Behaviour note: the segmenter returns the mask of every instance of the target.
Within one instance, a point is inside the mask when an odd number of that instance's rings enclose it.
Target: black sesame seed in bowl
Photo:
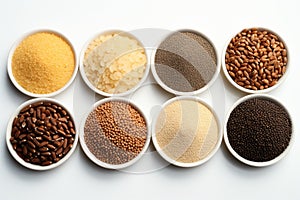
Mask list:
[[[291,117],[288,111],[280,101],[269,95],[263,94],[252,94],[239,99],[233,106],[226,118],[224,126],[224,139],[225,143],[232,155],[242,162],[251,166],[260,167],[268,166],[274,164],[283,158],[288,152],[292,145],[294,136],[293,131],[293,125]]]
[[[66,161],[71,156],[75,149],[78,141],[78,134],[77,134],[73,116],[67,108],[63,104],[56,100],[48,98],[35,98],[27,101],[20,105],[10,119],[7,127],[6,142],[8,149],[12,156],[23,166],[35,170],[48,170],[57,167]]]

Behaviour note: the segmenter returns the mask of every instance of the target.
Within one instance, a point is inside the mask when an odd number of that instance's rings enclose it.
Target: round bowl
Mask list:
[[[90,40],[88,40],[82,49],[79,60],[79,64],[80,72],[81,76],[88,87],[96,93],[101,95],[105,97],[110,97],[114,96],[119,97],[128,95],[135,91],[138,87],[139,88],[146,79],[149,73],[150,68],[150,64],[149,64],[147,52],[144,46],[140,40],[130,33],[119,30],[110,30],[108,31],[102,32],[94,35]],[[97,38],[102,35],[107,35],[110,34],[119,34],[128,37],[128,38],[136,40],[141,47],[144,48],[146,57],[146,62],[144,74],[139,82],[134,86],[130,89],[124,92],[118,93],[109,93],[101,90],[96,87],[88,78],[85,71],[84,62],[85,58],[85,54],[90,44]]]
[[[171,99],[170,99],[164,103],[160,111],[153,120],[152,127],[152,140],[155,147],[157,151],[163,159],[164,159],[171,164],[176,166],[186,168],[191,167],[195,167],[201,165],[205,163],[212,158],[219,148],[223,138],[221,128],[222,130],[222,127],[218,117],[216,113],[210,105],[209,105],[198,97],[192,96],[178,96]],[[212,141],[216,143],[215,144],[206,154],[204,157],[196,161],[192,162],[183,162],[177,160],[179,159],[175,159],[165,153],[164,149],[160,146],[157,137],[157,131],[156,127],[158,122],[159,122],[159,117],[158,117],[164,110],[167,106],[177,101],[181,101],[183,100],[194,101],[200,104],[208,109],[214,117],[216,125],[218,126],[216,131],[217,137]],[[175,141],[174,143],[175,145],[177,141],[182,144],[183,138],[180,138],[176,140],[176,137],[174,137],[170,143],[166,144],[166,148],[173,141]],[[185,147],[183,148],[188,148],[192,146],[191,144],[195,141],[194,139],[191,141],[189,141],[189,146],[183,146]],[[180,158],[186,151],[186,149],[177,157]],[[182,133],[176,132],[177,135],[182,135]],[[191,127],[187,127],[192,131],[193,130]],[[197,108],[192,110],[197,112]],[[188,115],[193,115],[190,111]],[[201,147],[202,148],[205,144],[204,142]],[[185,140],[188,136],[184,137]],[[180,149],[178,147],[176,150]],[[200,115],[202,116],[202,112]],[[170,150],[167,151],[171,152]],[[192,136],[195,137],[197,136]]]
[[[64,91],[71,85],[75,78],[78,70],[77,59],[75,48],[66,36],[56,31],[47,29],[38,29],[40,30],[35,30],[27,33],[25,34],[15,42],[10,50],[8,57],[7,64],[7,70],[11,81],[16,88],[22,93],[31,97],[44,97],[44,98],[48,97],[52,97],[57,95],[63,92]],[[29,36],[34,34],[36,33],[40,33],[42,32],[51,33],[56,35],[62,38],[71,48],[74,55],[74,62],[75,60],[74,70],[72,75],[68,82],[62,87],[54,92],[43,94],[34,93],[27,90],[20,85],[15,78],[12,71],[12,60],[14,53],[16,49],[23,40]]]
[[[80,130],[80,143],[83,150],[89,159],[97,165],[104,168],[109,169],[122,169],[130,166],[137,162],[143,155],[146,151],[149,145],[150,141],[150,136],[151,138],[149,127],[149,123],[145,115],[139,107],[128,99],[121,97],[110,97],[101,100],[95,103],[88,113],[85,115],[81,123]],[[115,164],[103,161],[96,157],[95,153],[92,152],[88,146],[86,141],[85,138],[85,126],[87,122],[89,115],[99,106],[109,102],[120,102],[125,103],[132,106],[141,116],[145,121],[146,125],[147,133],[146,139],[142,149],[135,157],[128,160],[128,161],[117,164]],[[121,147],[119,147],[110,140],[109,141],[109,145],[111,145],[116,149],[121,149]],[[113,154],[119,153],[112,150]],[[107,139],[106,135],[103,139]],[[97,120],[94,117],[93,120]],[[122,128],[122,125],[118,126]],[[126,151],[126,153],[128,152],[130,151]],[[124,152],[124,150],[121,151]],[[112,154],[111,157],[113,156]]]
[[[6,137],[6,143],[9,151],[15,160],[23,166],[30,169],[40,171],[52,169],[57,167],[64,163],[73,153],[76,147],[78,140],[78,135],[75,124],[73,115],[71,113],[63,104],[56,100],[49,98],[36,98],[27,101],[20,105],[13,114],[10,119],[7,126]],[[65,136],[59,135],[58,131],[54,134],[60,136],[59,140],[52,134],[53,138],[47,139],[44,138],[39,130],[40,135],[37,135],[37,133],[33,133],[37,136],[32,136],[31,139],[28,133],[20,132],[18,139],[21,137],[28,141],[32,141],[30,145],[28,142],[22,147],[27,146],[26,152],[30,152],[29,147],[33,144],[35,147],[34,151],[41,151],[38,153],[44,152],[44,150],[36,150],[39,148],[45,147],[50,151],[46,151],[52,153],[51,148],[53,147],[46,145],[42,145],[42,141],[48,141],[48,144],[55,145],[55,152],[58,153],[59,148],[62,148],[62,155],[58,161],[52,162],[52,164],[43,166],[42,164],[36,164],[26,161],[19,156],[17,152],[14,148],[12,143],[14,143],[12,139],[12,134],[14,130],[13,126],[19,126],[15,120],[17,116],[21,113],[26,112],[31,113],[30,108],[34,107],[34,106],[38,107],[38,105],[45,106],[46,102],[49,102],[60,107],[65,110],[70,118],[73,125],[68,125],[70,130],[72,126],[74,132],[72,134],[75,135],[71,137],[70,134]],[[61,141],[64,139],[68,140],[67,144],[65,144],[69,146],[65,147],[62,143],[60,147],[53,144],[53,142],[57,140],[57,141]],[[35,128],[39,128],[37,124],[40,118],[36,117],[36,124]],[[27,125],[24,126],[29,128],[29,122],[24,119]],[[43,138],[41,142],[40,139],[37,139],[38,136]],[[73,138],[71,143],[67,138]],[[34,122],[34,118],[32,117],[30,122]],[[21,149],[24,156],[25,149]],[[42,147],[37,147],[38,143]],[[70,120],[64,123],[68,124]],[[21,136],[24,133],[25,137]],[[36,113],[40,111],[35,110]],[[61,111],[56,110],[57,113]],[[34,130],[31,127],[30,130]],[[41,103],[39,102],[43,102],[43,105]],[[19,120],[21,118],[21,114],[20,116]],[[51,129],[46,129],[49,131]],[[39,140],[37,145],[37,140]],[[60,154],[57,157],[61,156]],[[34,114],[30,114],[31,116]],[[21,126],[23,126],[22,122]],[[16,137],[16,135],[13,136]],[[66,153],[63,152],[66,151]]]
[[[187,96],[191,96],[196,95],[202,93],[208,89],[214,83],[218,76],[220,71],[221,66],[219,56],[217,50],[211,40],[205,35],[197,31],[189,29],[181,29],[174,32],[172,32],[162,39],[161,43],[160,43],[156,49],[154,49],[151,55],[151,71],[157,83],[165,90],[175,95],[183,96],[183,95]],[[216,57],[216,68],[214,73],[211,79],[202,87],[196,90],[190,91],[181,91],[175,90],[173,89],[164,82],[159,76],[156,69],[155,65],[155,57],[160,45],[169,37],[178,32],[186,32],[193,33],[200,36],[204,39],[213,47],[214,53]],[[190,39],[191,41],[195,39]],[[201,48],[203,48],[202,45]]]
[[[285,42],[278,34],[271,30],[266,28],[256,27],[255,28],[251,28],[245,29],[243,30],[248,30],[255,29],[269,32],[271,34],[275,35],[283,44],[286,50],[287,54],[287,59],[286,70],[283,74],[275,84],[270,83],[270,87],[264,89],[260,89],[256,90],[247,88],[239,84],[233,80],[234,79],[230,76],[229,72],[226,67],[226,53],[227,49],[233,38],[237,36],[238,34],[242,32],[242,31],[237,34],[236,34],[228,40],[223,51],[221,60],[223,72],[226,78],[230,83],[232,86],[241,91],[250,94],[257,94],[266,93],[270,92],[280,86],[285,79],[289,71],[289,54],[290,54],[287,46]],[[242,57],[239,55],[235,55],[240,58]],[[248,73],[248,74],[253,73],[253,71],[249,72]],[[260,44],[262,43],[261,41]],[[268,59],[270,58],[269,56]]]
[[[224,140],[227,147],[230,152],[235,158],[241,162],[250,166],[257,167],[264,167],[275,164],[276,163],[286,156],[294,142],[294,135],[292,119],[288,111],[280,101],[273,97],[269,95],[265,94],[251,94],[241,98],[235,102],[225,118],[224,128]],[[273,159],[268,161],[260,161],[262,162],[254,161],[250,160],[243,157],[236,152],[230,143],[228,136],[227,129],[227,124],[230,116],[233,110],[239,105],[244,102],[254,98],[259,98],[266,99],[277,104],[283,108],[286,112],[291,120],[291,126],[292,124],[291,133],[291,137],[288,145],[284,151],[279,155]]]

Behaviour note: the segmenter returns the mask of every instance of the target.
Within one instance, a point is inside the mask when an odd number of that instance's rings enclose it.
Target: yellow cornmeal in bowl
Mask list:
[[[52,93],[64,87],[71,78],[75,69],[75,55],[70,44],[57,34],[50,32],[38,32],[28,36],[23,40],[20,43],[16,48],[12,57],[11,65],[12,67],[12,72],[15,79],[20,86],[29,92],[37,94],[47,94]]]

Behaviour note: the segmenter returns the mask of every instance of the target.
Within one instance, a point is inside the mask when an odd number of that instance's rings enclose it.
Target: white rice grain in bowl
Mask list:
[[[96,34],[92,39],[87,42],[82,51],[79,59],[80,65],[80,72],[83,79],[90,89],[91,89],[96,93],[106,97],[113,96],[126,96],[134,91],[144,82],[148,75],[150,66],[148,61],[148,57],[145,49],[143,45],[136,37],[129,33],[118,30],[112,30]]]

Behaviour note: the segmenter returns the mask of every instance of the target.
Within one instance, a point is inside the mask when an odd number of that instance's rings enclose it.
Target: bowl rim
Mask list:
[[[221,61],[222,69],[223,73],[232,86],[237,89],[245,93],[250,94],[259,94],[268,93],[274,90],[280,86],[285,80],[290,70],[290,52],[286,43],[284,39],[276,32],[268,28],[262,27],[254,27],[250,28],[245,28],[243,29],[237,33],[236,33],[230,37],[230,39],[226,42],[222,52]],[[276,84],[266,89],[260,90],[254,90],[245,88],[237,84],[230,76],[226,68],[225,57],[228,46],[233,38],[243,30],[246,29],[252,29],[255,28],[259,30],[265,30],[277,36],[279,39],[284,45],[287,52],[287,60],[286,71]]]
[[[133,34],[129,32],[121,30],[114,29],[98,32],[91,37],[86,42],[82,48],[80,53],[79,60],[79,70],[82,78],[87,86],[93,91],[97,94],[98,94],[104,97],[121,97],[129,95],[139,88],[145,81],[147,79],[150,69],[150,67],[149,56],[143,43]],[[146,59],[145,69],[143,77],[141,79],[135,86],[128,90],[124,92],[120,93],[108,93],[100,90],[90,82],[86,75],[84,67],[84,59],[85,53],[88,47],[92,41],[101,35],[105,35],[113,33],[123,35],[137,41],[141,48],[143,48],[145,53]]]
[[[11,116],[7,125],[6,134],[6,145],[9,151],[12,156],[18,163],[27,168],[32,170],[41,171],[49,170],[57,167],[61,165],[71,157],[75,150],[77,145],[79,136],[77,127],[76,125],[74,116],[66,106],[56,99],[43,97],[38,97],[40,98],[36,98],[28,100],[24,102],[15,110]],[[75,136],[73,146],[65,156],[57,162],[50,165],[44,166],[34,164],[27,162],[20,157],[13,148],[10,142],[12,127],[13,122],[15,118],[23,108],[29,105],[40,101],[44,101],[51,102],[57,104],[65,109],[73,120],[74,128],[76,133]]]
[[[78,61],[76,51],[74,46],[68,38],[63,34],[62,33],[55,30],[49,29],[37,29],[28,32],[24,34],[18,39],[16,40],[10,49],[7,60],[7,72],[11,81],[13,84],[19,91],[28,96],[36,98],[44,98],[56,96],[66,90],[73,82],[74,81],[78,71]],[[28,91],[19,84],[15,78],[12,71],[12,58],[16,49],[20,44],[23,40],[32,35],[38,33],[43,33],[43,32],[47,33],[51,33],[63,39],[70,47],[73,53],[74,57],[74,70],[71,77],[65,85],[59,89],[55,91],[50,93],[42,94],[35,93]]]
[[[227,113],[225,117],[225,120],[223,126],[224,137],[224,141],[229,151],[236,159],[245,164],[254,167],[264,167],[272,165],[276,163],[286,156],[290,150],[293,145],[295,139],[294,126],[293,120],[291,115],[287,109],[281,101],[274,97],[268,94],[250,94],[239,99],[233,104]],[[252,161],[244,158],[237,153],[232,147],[229,141],[227,131],[227,125],[230,115],[235,108],[242,103],[246,101],[255,98],[259,98],[266,99],[275,103],[281,106],[286,112],[290,118],[291,120],[292,127],[292,131],[290,141],[287,147],[286,148],[280,155],[273,159],[268,161],[260,162]]]
[[[110,97],[99,100],[95,103],[91,107],[82,119],[80,126],[79,137],[80,144],[83,150],[86,155],[92,162],[101,167],[108,169],[115,169],[113,170],[123,169],[128,167],[134,164],[144,155],[147,150],[149,146],[151,137],[150,130],[149,122],[145,114],[141,109],[139,106],[129,99],[122,97]],[[84,136],[85,134],[84,129],[86,122],[87,119],[89,115],[94,109],[103,104],[108,102],[123,102],[128,104],[134,107],[141,115],[144,119],[146,123],[147,133],[147,137],[143,148],[141,152],[135,157],[127,162],[121,164],[117,164],[117,165],[107,163],[100,160],[90,151],[85,142]]]
[[[178,96],[192,96],[203,93],[211,87],[218,77],[220,72],[221,66],[221,64],[219,54],[217,49],[215,45],[209,37],[203,33],[193,29],[177,29],[179,30],[171,31],[163,37],[161,38],[159,43],[156,48],[154,48],[151,54],[150,65],[151,63],[151,71],[153,76],[155,80],[162,88],[168,92]],[[208,43],[212,46],[216,56],[217,61],[216,65],[216,69],[211,79],[206,84],[206,85],[197,90],[188,92],[177,91],[171,88],[164,83],[159,77],[156,71],[155,66],[155,56],[158,49],[162,42],[163,42],[169,37],[176,33],[180,33],[181,32],[190,32],[198,35],[205,39]]]
[[[169,163],[176,166],[184,168],[195,167],[203,164],[210,160],[216,153],[220,147],[223,138],[222,125],[220,120],[217,114],[213,108],[207,103],[199,97],[197,96],[177,96],[170,99],[164,103],[155,117],[154,117],[151,128],[152,136],[152,141],[156,150],[162,158],[168,162]],[[203,159],[195,162],[189,163],[187,163],[179,162],[171,158],[167,155],[164,152],[158,143],[156,136],[156,126],[159,114],[163,111],[165,107],[177,101],[181,101],[182,100],[186,100],[198,102],[210,110],[214,117],[218,126],[218,139],[216,144],[210,153]]]

